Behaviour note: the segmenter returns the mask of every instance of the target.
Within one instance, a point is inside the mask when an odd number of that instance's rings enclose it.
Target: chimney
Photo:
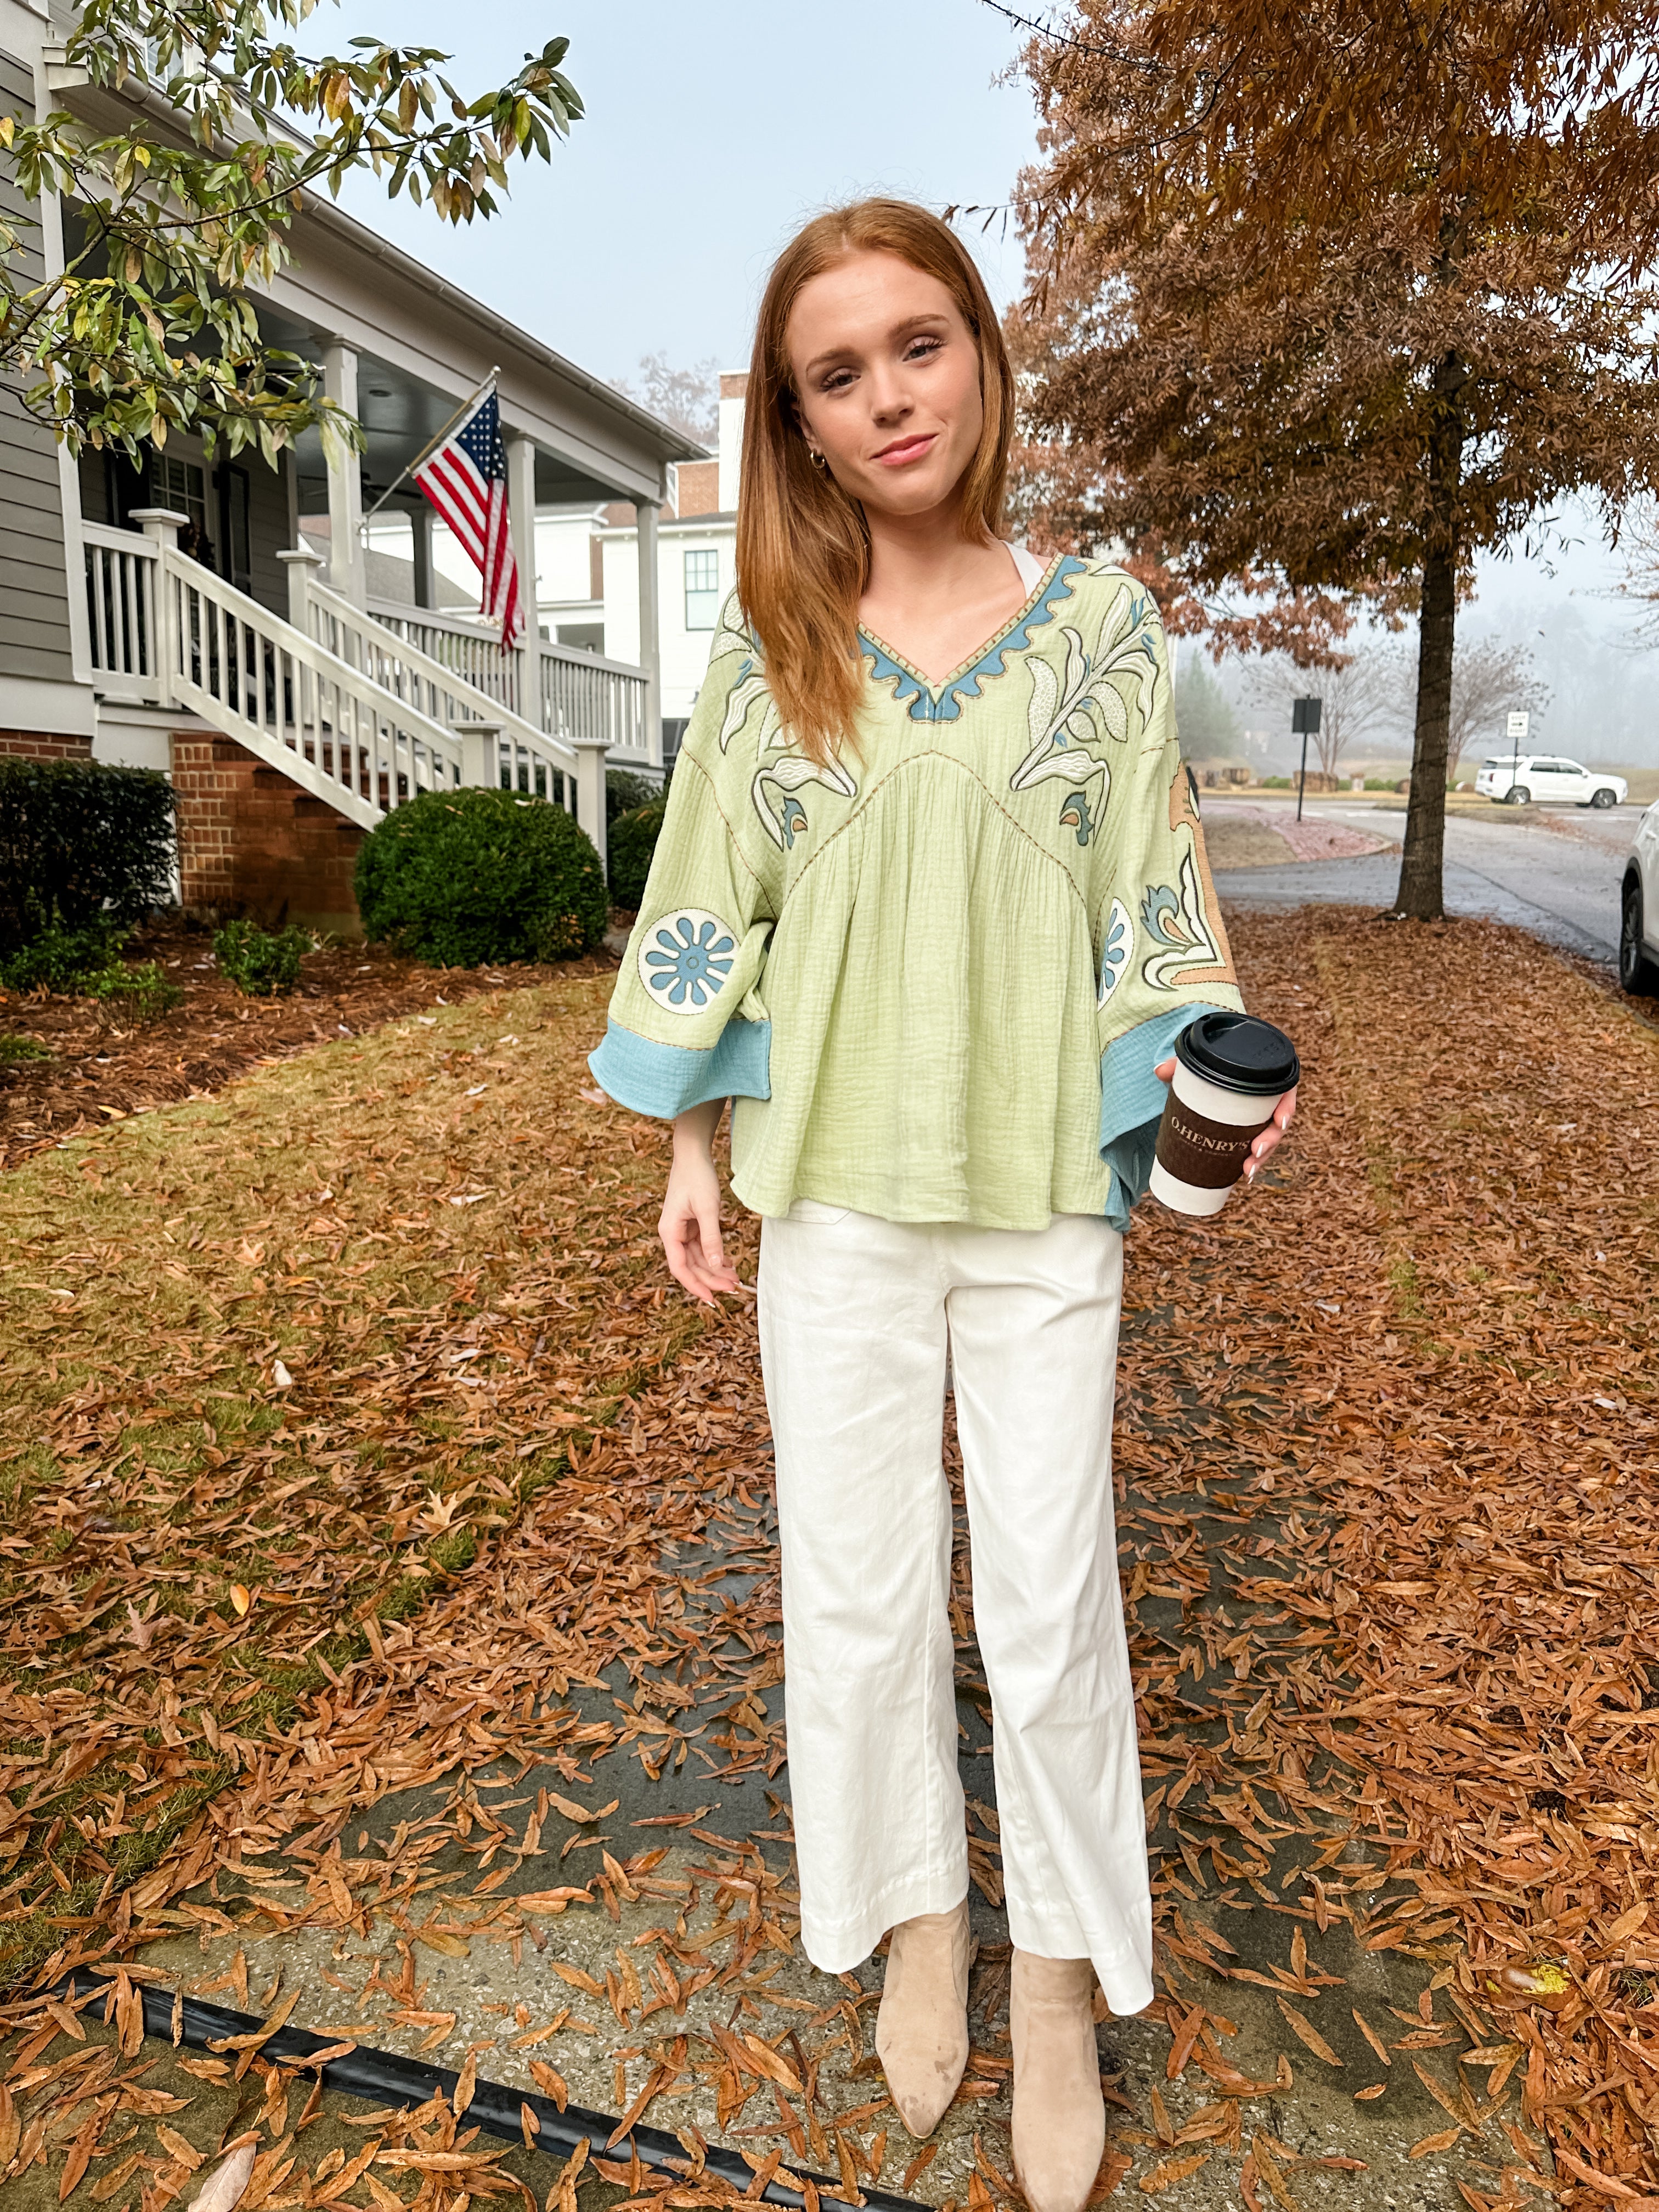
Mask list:
[[[721,372],[719,380],[719,428],[718,436],[719,469],[719,508],[724,512],[735,512],[738,502],[747,377],[747,373]]]

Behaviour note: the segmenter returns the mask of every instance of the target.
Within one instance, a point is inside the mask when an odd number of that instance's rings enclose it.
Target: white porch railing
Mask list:
[[[144,533],[83,526],[94,674],[120,696],[191,711],[366,829],[420,791],[477,785],[532,791],[576,814],[605,861],[605,738],[550,734],[473,686],[459,672],[309,579],[318,558],[306,550],[289,555],[292,620],[287,622],[177,550],[181,517],[160,510],[139,510]]]
[[[94,673],[118,680],[111,688],[130,699],[161,704],[161,680],[156,655],[155,582],[159,548],[154,538],[127,530],[83,523],[81,532],[84,546],[91,662]]]
[[[379,688],[415,706],[427,717],[457,732],[485,730],[495,732],[497,749],[493,781],[548,799],[576,812],[578,787],[588,772],[583,761],[598,750],[593,742],[544,732],[497,695],[484,692],[447,661],[435,658],[419,642],[317,581],[310,562],[289,555],[290,621],[305,625],[322,646],[369,676]],[[497,659],[517,659],[517,655],[503,655],[492,645]]]
[[[505,653],[490,628],[461,615],[374,599],[368,608],[375,621],[499,706],[562,743],[594,742],[631,757],[629,765],[647,766],[654,757],[646,724],[647,680],[642,669],[544,640]]]

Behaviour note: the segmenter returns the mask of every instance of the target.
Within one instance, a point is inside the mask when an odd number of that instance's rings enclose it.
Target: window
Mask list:
[[[684,623],[687,630],[713,630],[717,622],[720,594],[717,550],[687,551],[684,555]]]
[[[186,515],[204,537],[207,534],[207,486],[204,469],[197,463],[158,454],[151,456],[152,492],[156,502]]]

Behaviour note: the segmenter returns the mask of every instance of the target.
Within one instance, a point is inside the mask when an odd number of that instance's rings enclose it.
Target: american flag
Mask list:
[[[483,580],[481,614],[500,623],[503,647],[517,647],[524,631],[518,572],[509,529],[507,461],[496,393],[493,384],[478,398],[455,428],[414,474],[416,483],[479,568]]]

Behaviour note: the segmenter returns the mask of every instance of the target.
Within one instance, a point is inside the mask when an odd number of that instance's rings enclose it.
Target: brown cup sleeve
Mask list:
[[[1248,1126],[1219,1122],[1200,1115],[1180,1099],[1172,1086],[1160,1120],[1155,1157],[1166,1173],[1191,1187],[1206,1189],[1226,1188],[1237,1182],[1252,1142],[1271,1122],[1275,1099],[1260,1121]]]

